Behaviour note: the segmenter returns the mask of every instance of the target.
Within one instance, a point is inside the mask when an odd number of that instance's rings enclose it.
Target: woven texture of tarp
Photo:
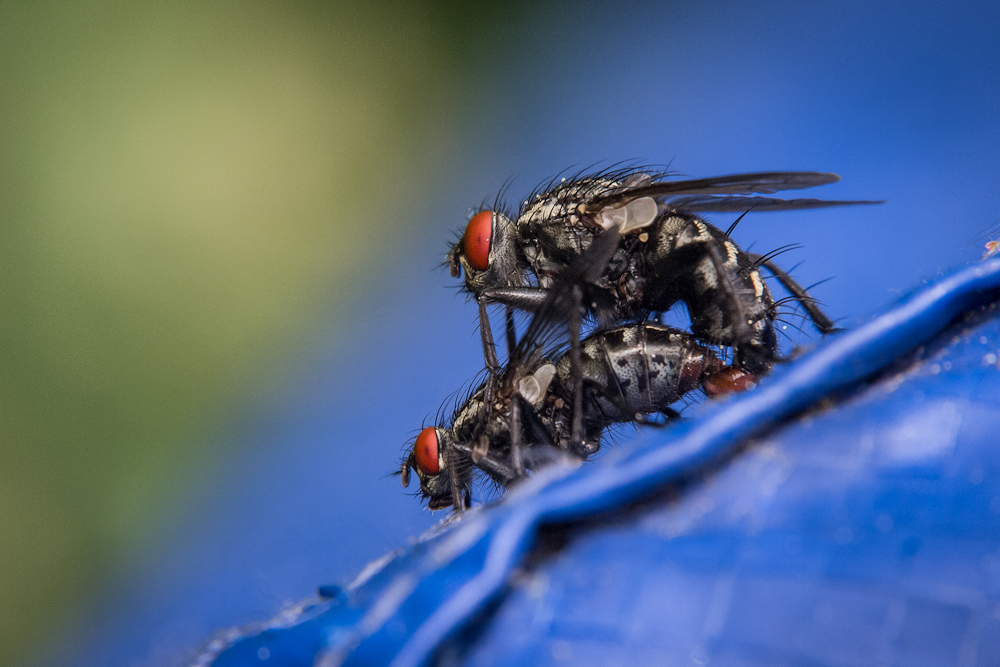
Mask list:
[[[496,506],[477,509],[374,564],[347,588],[323,587],[319,597],[256,627],[221,633],[195,662],[199,665],[534,665],[999,665],[1000,661],[1000,316],[1000,258],[976,263],[916,291],[864,325],[829,338],[816,349],[779,369],[755,390],[722,402],[642,449],[572,470],[546,469]]]

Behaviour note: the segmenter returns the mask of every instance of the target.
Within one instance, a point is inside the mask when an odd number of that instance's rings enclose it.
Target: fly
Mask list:
[[[487,405],[485,380],[453,413],[449,422],[422,429],[401,465],[402,485],[409,485],[411,469],[416,474],[430,510],[453,506],[457,511],[470,506],[474,476],[481,472],[499,488],[505,488],[528,471],[558,459],[585,459],[599,449],[602,435],[611,424],[646,420],[646,415],[661,414],[669,421],[680,416],[670,406],[692,391],[700,388],[710,395],[744,388],[749,385],[734,386],[726,362],[687,332],[656,323],[637,323],[595,333],[582,340],[583,399],[581,412],[585,444],[581,452],[572,440],[574,374],[568,352],[556,357],[538,355],[519,371],[508,366],[501,370],[501,387],[514,390],[499,392],[493,406]]]
[[[642,321],[682,301],[688,308],[693,336],[707,344],[733,347],[739,371],[757,376],[766,373],[777,356],[777,339],[773,324],[779,313],[760,270],[765,267],[793,295],[822,334],[835,330],[833,324],[804,289],[773,262],[771,256],[745,252],[724,232],[697,216],[695,212],[738,212],[806,209],[879,202],[776,198],[761,196],[785,190],[809,188],[839,181],[837,174],[813,172],[765,172],[691,180],[670,181],[647,169],[626,169],[579,176],[538,189],[513,216],[500,206],[475,213],[460,240],[449,249],[447,262],[454,277],[464,274],[464,289],[478,302],[484,357],[492,375],[499,369],[486,307],[495,302],[506,306],[508,331],[512,330],[511,308],[533,311],[542,305],[555,278],[600,236],[610,236],[615,247],[603,265],[592,267],[588,298],[580,304],[582,311],[604,325]]]

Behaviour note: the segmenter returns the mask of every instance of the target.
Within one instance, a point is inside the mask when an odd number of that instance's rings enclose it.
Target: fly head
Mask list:
[[[450,273],[453,277],[458,277],[464,272],[464,288],[478,298],[486,288],[502,286],[520,286],[526,284],[524,262],[514,221],[500,211],[484,210],[475,214],[470,220],[460,240],[449,248],[447,257]]]
[[[471,499],[468,491],[470,484],[468,466],[461,466],[449,453],[450,434],[445,428],[426,427],[418,435],[410,452],[403,464],[401,482],[408,487],[411,469],[415,473],[420,483],[420,495],[427,500],[429,510],[445,509],[454,505],[454,491],[458,490],[466,507]]]

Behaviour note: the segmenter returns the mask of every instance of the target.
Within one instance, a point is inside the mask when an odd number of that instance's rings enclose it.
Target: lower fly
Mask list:
[[[645,422],[650,415],[660,415],[671,421],[680,415],[670,406],[697,388],[711,395],[744,389],[752,384],[691,334],[662,324],[639,323],[594,333],[581,341],[583,449],[575,448],[572,438],[574,379],[573,366],[568,351],[555,359],[539,358],[530,368],[520,369],[514,392],[498,395],[492,407],[485,404],[486,382],[477,387],[453,414],[449,423],[423,429],[400,466],[403,485],[409,485],[411,469],[420,481],[420,491],[432,510],[451,506],[460,511],[471,505],[473,479],[480,474],[503,490],[530,471],[560,458],[584,459],[598,451],[604,431],[614,423]],[[520,441],[520,452],[513,444]],[[506,367],[501,374],[513,371]]]

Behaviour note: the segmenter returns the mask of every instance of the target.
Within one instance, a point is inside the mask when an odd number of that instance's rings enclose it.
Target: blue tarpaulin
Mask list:
[[[546,469],[494,506],[480,507],[436,528],[423,539],[371,565],[350,587],[322,587],[319,596],[259,626],[220,633],[195,664],[223,666],[498,664],[645,665],[1000,665],[1000,335],[1000,257],[976,263],[916,291],[865,324],[832,337],[776,371],[756,389],[714,405],[649,446],[574,469]]]

